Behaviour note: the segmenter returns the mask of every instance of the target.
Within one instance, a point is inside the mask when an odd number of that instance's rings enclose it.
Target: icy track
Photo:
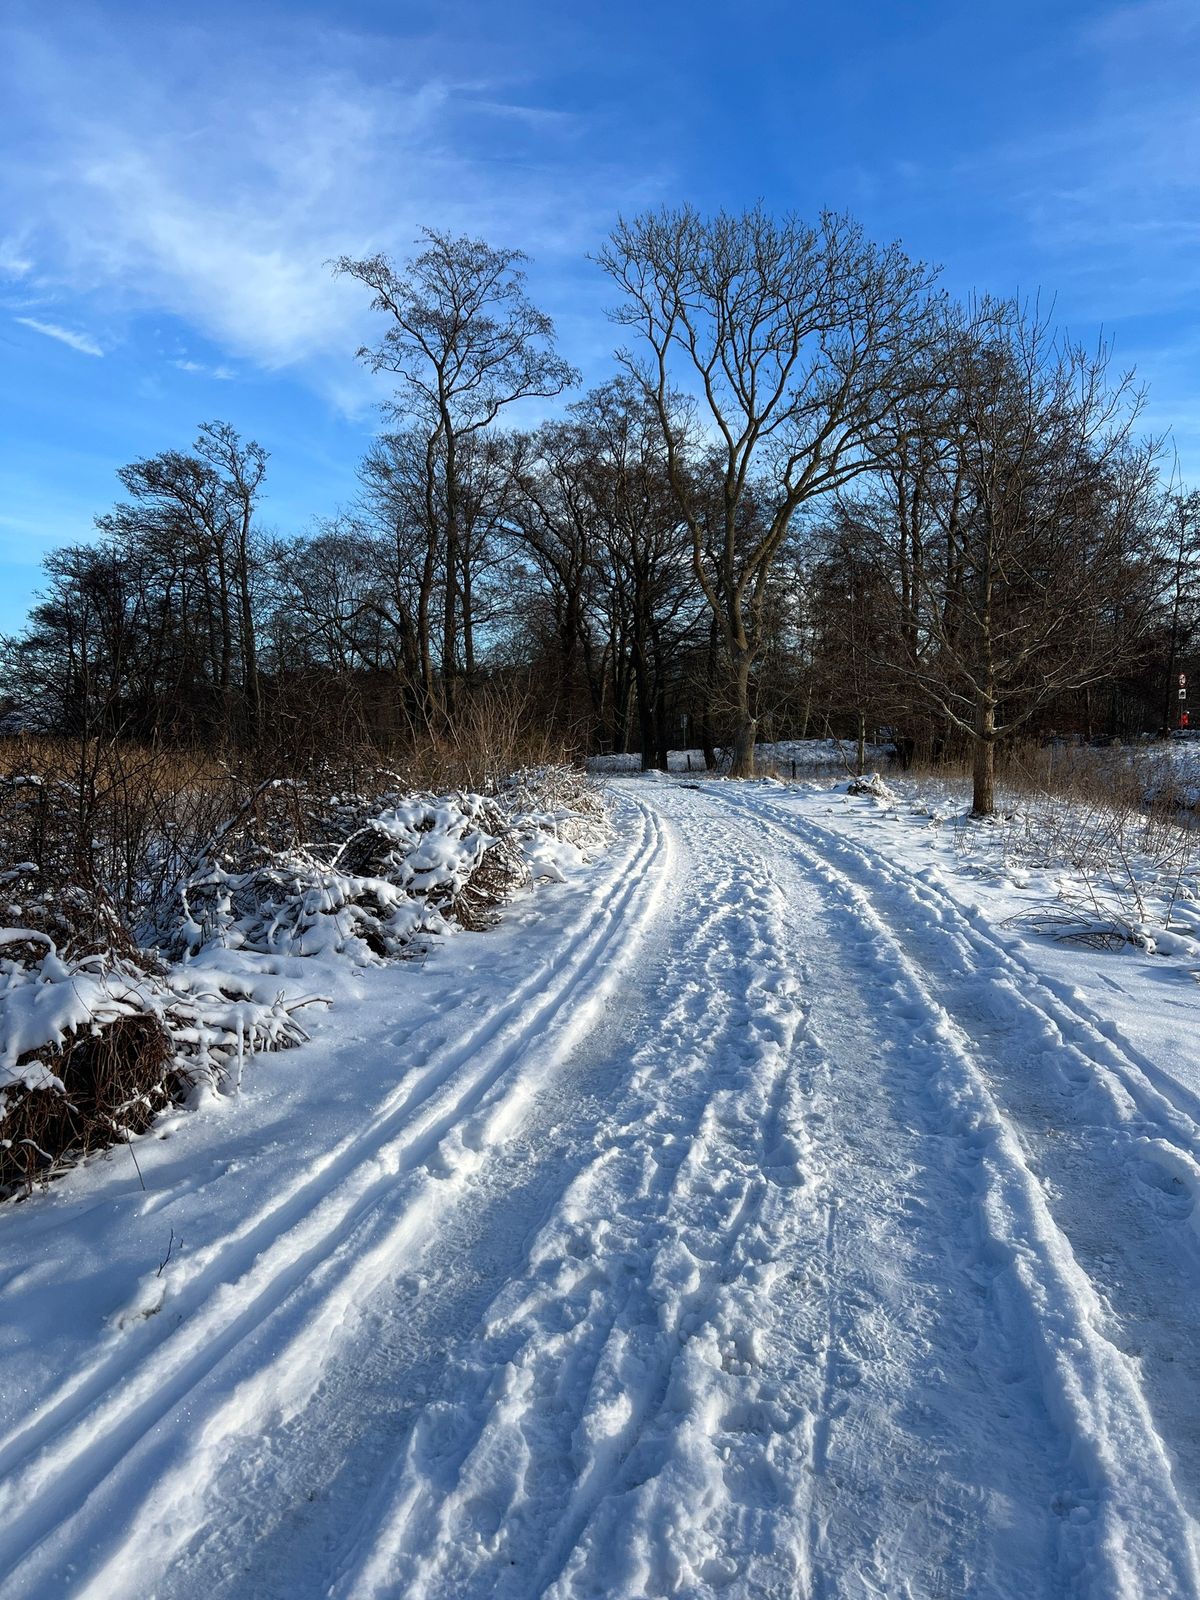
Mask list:
[[[1200,1152],[1196,1093],[1078,988],[853,814],[768,785],[617,784],[623,841],[597,866],[513,911],[493,934],[455,939],[426,964],[359,974],[302,1053],[254,1062],[243,1097],[178,1120],[137,1143],[142,1179],[121,1149],[0,1217],[0,1595],[14,1597],[247,1597],[444,1600],[598,1597],[1160,1597],[1200,1595],[1195,1516],[1200,1506],[1200,1243],[1192,1225]],[[1194,1042],[1197,1007],[1178,1013]]]

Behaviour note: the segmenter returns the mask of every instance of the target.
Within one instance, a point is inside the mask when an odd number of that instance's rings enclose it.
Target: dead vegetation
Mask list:
[[[1015,749],[1007,759],[997,789],[997,814],[983,823],[962,816],[955,818],[953,835],[957,857],[988,873],[1015,867],[1046,874],[1053,887],[1045,899],[1018,914],[1016,921],[1054,938],[1105,950],[1127,945],[1164,953],[1187,949],[1200,932],[1200,832],[1194,824],[1196,774],[1162,748],[1076,748],[1049,746]]]
[[[377,752],[343,751],[284,778],[264,777],[250,765],[186,752],[144,749],[117,741],[60,741],[25,737],[0,742],[0,1152],[0,1195],[21,1191],[93,1150],[132,1138],[201,1082],[222,1088],[239,1079],[247,1056],[299,1043],[305,1036],[299,1013],[317,996],[283,997],[278,984],[243,982],[231,961],[216,969],[193,959],[211,948],[291,956],[336,953],[359,963],[393,958],[455,925],[478,931],[495,919],[496,908],[539,873],[529,842],[539,834],[581,846],[600,837],[604,805],[581,773],[542,763],[511,777],[513,753],[546,755],[545,745],[523,739],[518,725],[489,714],[455,750],[437,740],[399,764],[383,763]],[[417,779],[453,777],[479,785],[433,792]]]
[[[116,1017],[104,1026],[75,1032],[59,1048],[39,1053],[45,1075],[62,1086],[49,1089],[33,1083],[5,1093],[0,1128],[0,1196],[15,1191],[28,1193],[38,1179],[66,1163],[144,1131],[159,1112],[191,1084],[177,1063],[172,1038],[159,1018],[145,1013]]]

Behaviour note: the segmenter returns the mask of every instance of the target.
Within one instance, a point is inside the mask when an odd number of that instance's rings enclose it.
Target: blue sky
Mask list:
[[[403,257],[423,223],[526,249],[533,296],[555,315],[563,351],[595,382],[609,375],[614,331],[605,320],[606,285],[588,261],[617,215],[664,201],[784,210],[850,209],[877,238],[901,238],[912,255],[940,263],[952,291],[1041,292],[1073,334],[1091,341],[1104,332],[1150,386],[1149,427],[1171,427],[1184,479],[1200,483],[1200,8],[1196,0],[1004,0],[801,0],[442,3],[212,3],[200,9],[117,0],[91,6],[0,0],[0,630],[18,625],[48,548],[89,535],[92,517],[115,500],[120,463],[191,441],[199,421],[224,418],[272,452],[266,520],[288,533],[348,502],[381,390],[352,357],[373,329],[360,287],[327,274],[328,257],[382,249]]]

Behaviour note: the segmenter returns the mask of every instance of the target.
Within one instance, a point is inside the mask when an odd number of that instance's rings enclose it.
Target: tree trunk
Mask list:
[[[465,680],[468,689],[474,686],[476,666],[475,656],[473,605],[473,577],[469,559],[464,561],[460,590],[463,646],[463,661]]]
[[[654,706],[644,649],[641,641],[635,638],[634,645],[634,684],[637,702],[641,755],[641,771],[661,770],[658,759]]]
[[[989,517],[989,534],[979,577],[978,619],[981,671],[978,679],[973,777],[973,794],[972,815],[990,818],[994,813],[994,774],[996,701],[992,622],[994,555],[993,541],[996,518]]]
[[[1180,617],[1184,575],[1186,523],[1181,519],[1181,529],[1174,570],[1171,624],[1168,637],[1169,641],[1163,721],[1163,733],[1169,733],[1178,721],[1178,699],[1176,689],[1176,672],[1180,632]]]
[[[660,661],[657,666],[657,683],[654,719],[656,760],[659,770],[669,771],[669,739],[667,725],[667,708],[663,669]]]
[[[866,760],[865,748],[866,744],[866,724],[865,713],[860,711],[858,715],[857,776],[863,776],[865,772]]]
[[[710,772],[716,770],[717,763],[713,725],[713,710],[717,675],[718,623],[715,614],[710,620],[703,703],[700,730],[700,738],[706,770]]]
[[[752,715],[750,704],[750,680],[751,656],[749,650],[736,656],[734,663],[734,687],[736,695],[737,725],[734,737],[730,774],[731,778],[751,778],[755,776],[755,750],[758,720]]]
[[[242,640],[244,693],[247,704],[252,742],[257,744],[261,741],[262,731],[261,697],[250,573],[250,510],[247,506],[243,516],[238,552],[240,617]]]
[[[436,703],[436,688],[433,662],[431,613],[436,569],[436,524],[428,523],[425,530],[426,542],[417,604],[416,621],[417,647],[419,653],[423,717],[428,723],[432,717]],[[399,554],[397,570],[401,570]]]
[[[451,417],[443,405],[442,416],[446,450],[445,467],[445,524],[444,573],[445,583],[442,650],[443,707],[446,724],[451,726],[456,715],[458,666],[457,657],[458,568],[459,564],[459,488],[457,476],[457,448]]]
[[[972,816],[989,817],[994,814],[995,805],[994,782],[995,760],[995,708],[989,701],[981,701],[977,711],[973,759],[973,793]]]

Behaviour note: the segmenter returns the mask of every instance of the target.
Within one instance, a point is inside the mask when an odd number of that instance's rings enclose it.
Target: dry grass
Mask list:
[[[34,735],[0,739],[0,873],[24,863],[34,866],[38,892],[51,903],[67,892],[78,900],[71,913],[72,936],[80,950],[103,949],[123,931],[141,943],[156,909],[217,840],[276,850],[298,845],[339,843],[360,823],[364,807],[381,795],[405,791],[498,793],[513,772],[569,762],[573,753],[558,736],[534,727],[527,698],[513,689],[480,690],[467,700],[453,729],[432,727],[419,740],[385,751],[352,741],[297,760],[246,754],[236,759],[195,750],[153,749],[114,739],[67,740]],[[95,919],[90,927],[85,902]]]
[[[71,901],[69,935],[59,919],[57,943],[67,956],[110,948],[113,941],[133,940],[146,909],[155,903],[194,851],[236,804],[239,777],[212,758],[193,752],[155,750],[108,740],[70,741],[33,737],[0,741],[0,867],[25,863],[35,868],[32,887],[49,908],[64,895]]]
[[[462,708],[452,728],[434,725],[416,743],[392,753],[393,764],[411,788],[434,791],[469,790],[486,794],[495,792],[515,772],[549,766],[569,765],[581,756],[582,745],[536,724],[528,699],[517,689],[497,687],[475,692]]]
[[[1021,914],[1022,921],[1056,937],[1108,948],[1123,944],[1146,945],[1156,929],[1170,931],[1175,911],[1200,896],[1200,840],[1184,779],[1160,749],[1026,747],[1006,751],[997,779],[998,815],[985,822],[963,817],[956,819],[953,837],[958,858],[977,866],[1011,864],[1058,873],[1053,897]],[[956,774],[941,766],[937,778],[969,795],[969,770]]]

